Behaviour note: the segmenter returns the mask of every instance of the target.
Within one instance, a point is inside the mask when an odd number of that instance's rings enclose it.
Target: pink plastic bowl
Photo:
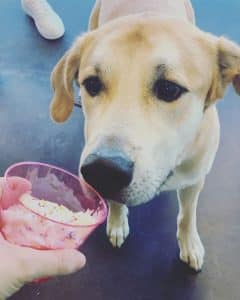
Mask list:
[[[1,203],[1,231],[7,241],[22,246],[31,247],[37,249],[53,249],[78,248],[95,229],[99,225],[106,219],[107,213],[107,206],[105,202],[95,190],[76,176],[60,168],[46,164],[31,162],[24,162],[15,164],[8,168],[5,174]],[[19,200],[20,196],[25,193],[30,193],[34,198],[43,199],[63,205],[75,212],[90,210],[91,214],[94,219],[94,223],[87,225],[71,225],[55,221],[38,214],[24,206]]]

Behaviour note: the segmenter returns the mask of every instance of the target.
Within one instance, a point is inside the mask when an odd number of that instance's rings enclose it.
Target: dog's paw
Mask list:
[[[180,259],[187,264],[196,271],[200,271],[202,268],[204,257],[205,251],[199,236],[197,232],[192,234],[180,232],[177,236],[180,250]]]
[[[129,234],[128,213],[128,208],[125,206],[119,209],[115,210],[116,209],[112,210],[111,209],[110,207],[110,212],[107,221],[107,234],[111,243],[114,247],[118,247],[120,248],[126,239]]]

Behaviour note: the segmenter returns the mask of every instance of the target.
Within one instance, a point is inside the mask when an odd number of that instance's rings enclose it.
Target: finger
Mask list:
[[[12,176],[12,177],[7,178],[3,184],[3,186],[2,184],[4,190],[3,192],[3,196],[1,200],[1,205],[3,209],[7,209],[9,207],[19,201],[20,196],[23,194],[31,191],[31,182],[27,180],[24,178]]]
[[[31,281],[34,279],[56,276],[61,275],[65,275],[73,273],[79,270],[84,266],[86,262],[86,258],[83,254],[76,250],[33,250],[28,249],[28,251],[23,251],[27,249],[22,249],[22,252],[24,252],[25,259],[24,259],[26,266],[25,271],[26,269],[26,281]]]
[[[24,178],[20,177],[13,176],[8,178],[7,179],[7,183],[9,188],[19,196],[23,194],[24,193],[31,191],[32,187],[32,185],[30,181]]]
[[[0,177],[0,198],[1,200],[3,189],[3,187],[2,189],[4,178],[2,177]]]
[[[0,244],[7,243],[3,235],[2,234],[1,232],[0,234]]]

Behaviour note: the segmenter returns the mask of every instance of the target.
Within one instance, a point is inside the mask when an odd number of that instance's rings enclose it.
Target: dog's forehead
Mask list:
[[[161,58],[164,60],[172,61],[172,65],[175,63],[180,63],[181,57],[188,56],[188,60],[191,61],[191,58],[195,55],[189,55],[190,53],[199,52],[199,43],[197,42],[197,38],[199,31],[190,24],[187,24],[178,20],[148,20],[145,21],[141,20],[129,23],[117,23],[109,29],[109,25],[95,33],[97,41],[90,56],[91,61],[97,64],[101,62],[120,59],[123,55],[126,62],[126,58],[134,59],[138,55],[146,55],[146,56],[144,61],[153,60],[155,56],[156,59]]]
[[[100,69],[117,73],[122,70],[142,68],[145,72],[139,72],[139,76],[151,75],[156,68],[160,65],[165,65],[169,78],[177,81],[187,86],[197,86],[199,77],[206,78],[205,66],[209,64],[209,58],[201,42],[203,38],[203,33],[192,25],[175,19],[165,20],[152,19],[150,20],[140,20],[130,23],[118,23],[111,27],[107,26],[100,30],[96,31],[95,44],[88,58],[86,65],[95,67],[96,66]]]
[[[101,54],[102,55],[101,60],[111,58],[111,53],[116,59],[116,54],[125,56],[133,58],[138,54],[144,52],[149,54],[156,48],[160,46],[162,52],[163,52],[170,48],[173,48],[173,44],[172,42],[174,39],[167,32],[163,30],[155,32],[151,26],[147,26],[141,23],[138,23],[131,27],[122,26],[124,27],[115,28],[111,31],[104,34],[99,38],[93,53],[97,60]],[[107,52],[110,56],[105,56]]]

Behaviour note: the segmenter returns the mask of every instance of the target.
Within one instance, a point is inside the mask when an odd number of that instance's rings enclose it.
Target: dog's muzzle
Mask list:
[[[133,161],[129,158],[126,154],[119,150],[109,148],[105,148],[90,154],[87,156],[82,165],[80,170],[82,175],[86,182],[92,186],[104,197],[110,197],[120,192],[123,188],[128,186],[131,182],[133,177],[134,165]]]

